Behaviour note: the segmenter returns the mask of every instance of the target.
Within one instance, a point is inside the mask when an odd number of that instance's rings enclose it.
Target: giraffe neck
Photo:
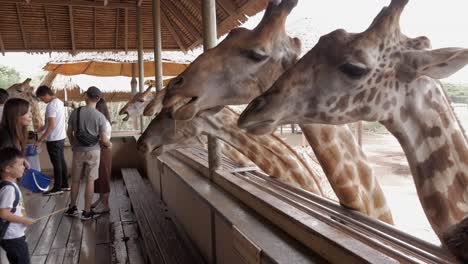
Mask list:
[[[441,236],[445,230],[461,221],[468,216],[468,147],[467,142],[448,101],[441,89],[431,78],[421,78],[413,82],[424,82],[415,85],[414,90],[410,87],[399,95],[409,99],[399,109],[399,113],[393,115],[392,119],[382,122],[387,128],[399,141],[406,155],[414,180],[420,201],[427,217],[437,235]]]
[[[352,133],[347,126],[339,126],[314,124],[312,125],[301,125],[301,129],[312,148],[341,204],[347,207],[361,212],[369,216],[391,224],[393,224],[392,214],[386,202],[386,200],[379,183],[372,173],[372,169],[368,164],[367,158],[355,141]]]
[[[221,146],[223,154],[235,163],[236,165],[246,167],[255,165],[250,160],[241,153],[229,145],[227,144],[222,144],[222,146]]]
[[[320,195],[324,195],[318,180],[306,163],[295,151],[277,137],[270,135],[259,136],[249,135],[237,127],[237,121],[238,115],[228,109],[224,108],[221,112],[215,115],[205,116],[197,120],[201,123],[196,125],[203,129],[203,133],[219,138],[230,145],[251,160],[265,172],[272,177],[289,184],[312,192]]]

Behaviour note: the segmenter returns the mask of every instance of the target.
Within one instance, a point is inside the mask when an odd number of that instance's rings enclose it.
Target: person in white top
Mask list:
[[[17,179],[22,177],[25,169],[24,162],[24,157],[21,151],[15,148],[4,148],[0,153],[0,176],[1,180],[0,185],[0,245],[6,252],[7,257],[10,263],[14,263],[29,264],[30,262],[28,247],[25,237],[25,232],[26,226],[33,224],[36,220],[26,217],[21,192],[16,183]]]
[[[94,212],[101,214],[108,213],[110,210],[109,205],[110,183],[111,176],[112,158],[112,144],[108,145],[101,144],[100,160],[99,169],[99,175],[98,179],[94,183],[94,193],[99,193],[99,199],[93,203],[91,207],[94,208]],[[107,105],[105,100],[102,98],[96,103],[96,110],[103,114],[106,120],[106,129],[105,134],[110,141],[112,128],[111,125],[111,120]]]
[[[9,96],[8,92],[4,89],[0,88],[0,123],[3,116],[3,110],[5,102],[8,100]]]
[[[47,150],[54,170],[54,186],[48,191],[43,193],[46,195],[52,195],[61,194],[65,191],[69,191],[67,167],[64,155],[64,144],[66,136],[65,119],[65,108],[63,102],[55,96],[54,92],[48,86],[42,85],[36,91],[36,96],[47,105],[45,116],[45,125],[37,132],[43,132],[43,133],[35,145],[38,147],[42,142],[46,141]]]

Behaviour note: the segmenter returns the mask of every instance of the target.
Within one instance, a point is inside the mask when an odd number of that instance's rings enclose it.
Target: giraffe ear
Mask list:
[[[432,78],[439,79],[445,78],[450,76],[468,64],[468,49],[458,48],[442,48],[444,49],[410,51],[403,53],[401,61],[397,71],[397,77],[405,81],[411,81],[421,76],[428,76]]]

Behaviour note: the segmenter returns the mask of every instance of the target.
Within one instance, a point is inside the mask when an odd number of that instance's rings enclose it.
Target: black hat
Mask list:
[[[102,98],[102,93],[99,88],[95,87],[96,86],[92,86],[90,87],[89,87],[85,93],[90,98]]]

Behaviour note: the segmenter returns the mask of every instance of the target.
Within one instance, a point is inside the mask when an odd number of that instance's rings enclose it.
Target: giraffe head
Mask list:
[[[321,37],[318,43],[295,65],[283,74],[268,91],[251,102],[239,119],[239,125],[253,133],[268,133],[278,125],[285,123],[313,123],[340,124],[354,122],[359,120],[387,122],[391,123],[396,116],[404,115],[408,104],[418,103],[419,94],[425,90],[424,86],[433,86],[437,84],[432,78],[440,79],[449,76],[464,66],[468,59],[468,51],[458,48],[450,48],[430,50],[430,42],[427,37],[409,38],[400,32],[399,18],[408,0],[393,0],[389,6],[384,8],[377,16],[368,29],[361,33],[353,34],[340,29]]]
[[[151,101],[154,97],[153,93],[151,91],[152,85],[151,85],[143,92],[139,92],[135,94],[133,98],[119,111],[119,115],[126,115],[123,119],[123,121],[127,121],[131,117],[138,116],[142,114],[145,108]]]
[[[142,135],[138,140],[137,145],[138,151],[143,155],[150,153],[157,156],[162,154],[167,151],[174,149],[186,147],[192,147],[198,145],[203,145],[206,141],[202,135],[201,125],[199,125],[200,117],[197,117],[191,120],[177,120],[173,119],[169,109],[165,108],[152,120]]]
[[[297,0],[283,0],[281,1],[270,1],[263,18],[257,27],[252,30],[241,28],[233,29],[224,40],[215,47],[202,54],[182,73],[176,78],[169,82],[164,100],[164,106],[169,107],[183,100],[189,99],[186,104],[174,111],[174,119],[190,119],[200,112],[219,106],[234,104],[244,104],[249,102],[271,85],[272,81],[289,67],[296,62],[300,52],[300,41],[296,38],[290,38],[285,31],[285,22],[288,15],[297,4]]]
[[[21,83],[18,83],[11,86],[6,90],[9,94],[10,98],[21,98],[26,100],[31,103],[35,103],[39,101],[37,97],[34,94],[34,89],[30,84],[31,80],[32,79],[28,78],[26,80]]]
[[[158,114],[162,109],[162,104],[164,97],[166,93],[166,89],[164,89],[156,93],[156,95],[149,103],[144,109],[143,114],[145,116],[154,116]]]

